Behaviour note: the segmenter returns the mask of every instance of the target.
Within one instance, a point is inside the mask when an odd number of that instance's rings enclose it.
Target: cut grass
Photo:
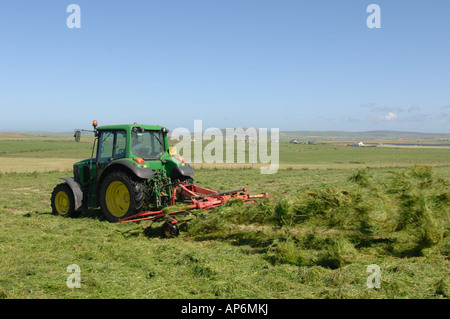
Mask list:
[[[249,245],[274,265],[287,264],[302,267],[312,267],[317,266],[333,269],[340,269],[352,264],[360,264],[369,258],[376,258],[382,260],[395,260],[399,258],[417,258],[424,257],[438,260],[447,265],[450,228],[450,206],[448,181],[435,175],[431,167],[416,167],[408,171],[386,171],[385,179],[375,178],[380,183],[374,183],[370,171],[357,172],[346,179],[357,186],[348,184],[345,188],[333,186],[308,189],[296,194],[283,195],[248,207],[243,203],[238,201],[220,208],[207,221],[196,224],[187,233],[198,240],[214,239]],[[446,276],[443,271],[442,278],[435,286],[441,296],[447,296],[445,280]],[[241,223],[248,225],[247,227],[235,227]]]
[[[206,182],[214,189],[234,187],[245,179],[250,192],[263,189],[274,194],[273,198],[250,205],[235,202],[214,211],[204,212],[206,219],[195,218],[184,225],[180,237],[168,240],[160,238],[157,223],[148,231],[143,231],[144,224],[112,224],[103,220],[98,210],[86,212],[76,219],[64,218],[52,215],[49,202],[50,192],[64,173],[0,174],[0,241],[0,296],[7,298],[406,298],[448,298],[448,236],[429,248],[424,248],[419,256],[404,257],[389,250],[396,243],[393,237],[362,233],[358,220],[331,226],[318,214],[300,222],[276,224],[272,210],[283,197],[298,199],[304,191],[320,191],[324,179],[336,190],[324,193],[331,197],[339,195],[337,190],[360,186],[349,180],[349,172],[333,170],[282,171],[280,178],[259,175],[258,171],[244,170],[238,174],[233,170],[206,170],[197,172],[197,178]],[[382,289],[371,290],[366,288],[367,266],[376,263],[382,268]],[[72,264],[80,265],[82,283],[80,289],[66,287],[67,266]],[[393,174],[387,170],[369,170],[372,189]],[[304,180],[290,190],[284,186],[297,180]]]
[[[77,220],[51,215],[50,194],[60,177],[71,176],[72,163],[83,158],[48,159],[54,156],[53,146],[60,145],[66,155],[76,151],[66,138],[29,136],[20,141],[34,142],[34,146],[2,148],[0,163],[0,186],[0,298],[341,298],[449,298],[448,259],[450,253],[449,226],[449,179],[450,175],[448,150],[405,150],[368,148],[364,149],[333,145],[292,145],[281,143],[282,162],[279,171],[272,175],[260,175],[259,164],[233,164],[231,170],[227,164],[196,164],[195,183],[218,191],[246,187],[249,193],[270,192],[271,198],[248,205],[240,201],[231,202],[218,209],[202,212],[203,218],[191,216],[191,221],[181,224],[180,238],[160,239],[159,222],[144,230],[146,223],[112,224],[103,219],[99,210],[85,211]],[[381,289],[367,289],[367,269],[369,264],[378,264],[382,272]],[[67,288],[67,265],[80,265],[82,283],[80,290]],[[83,143],[79,150],[89,158],[91,143]],[[24,166],[11,169],[12,162]],[[50,148],[43,148],[42,138]],[[28,169],[28,174],[15,172]]]

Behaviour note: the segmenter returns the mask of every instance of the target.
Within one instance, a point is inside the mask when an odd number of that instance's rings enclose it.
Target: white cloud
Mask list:
[[[373,122],[389,122],[394,120],[398,118],[398,116],[397,114],[393,112],[389,112],[388,114],[382,116],[376,117],[370,117],[369,120],[371,120]]]
[[[399,108],[394,108],[387,106],[383,106],[385,107],[374,107],[369,110],[372,112],[403,112],[403,109]]]
[[[390,121],[395,120],[398,116],[398,115],[392,112],[389,112],[388,114],[382,117],[381,117],[383,121]]]

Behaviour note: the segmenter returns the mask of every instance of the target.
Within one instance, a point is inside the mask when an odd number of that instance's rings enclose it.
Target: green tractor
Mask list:
[[[51,205],[53,213],[66,217],[77,217],[83,210],[100,207],[105,218],[111,222],[117,222],[124,218],[143,212],[151,208],[156,209],[169,205],[170,201],[174,196],[174,183],[181,182],[192,185],[194,170],[182,157],[177,157],[171,153],[167,135],[168,131],[165,127],[153,125],[140,125],[136,123],[129,125],[97,126],[97,120],[93,124],[95,137],[91,158],[76,162],[73,166],[73,177],[60,178],[65,181],[54,188],[51,198]],[[82,130],[75,130],[75,140],[79,142]]]

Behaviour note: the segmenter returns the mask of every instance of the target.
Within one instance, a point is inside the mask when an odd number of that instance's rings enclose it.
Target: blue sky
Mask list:
[[[388,130],[450,133],[450,0],[419,1],[343,0],[171,0],[123,1],[63,0],[27,1],[17,0],[0,2],[0,131],[23,130],[70,131],[76,128],[89,128],[93,118],[101,125],[138,122],[164,125],[171,129],[184,126],[192,131],[194,120],[203,120],[203,127],[233,128],[237,127],[278,128],[282,130],[330,130],[353,131]],[[377,3],[381,9],[381,29],[367,28],[367,5]],[[73,2],[81,8],[81,28],[68,29],[66,8]]]

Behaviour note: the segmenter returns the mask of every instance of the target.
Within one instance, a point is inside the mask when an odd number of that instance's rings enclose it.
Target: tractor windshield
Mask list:
[[[163,155],[164,151],[164,142],[163,135],[161,131],[150,131],[146,130],[142,132],[139,131],[132,132],[132,153],[146,160],[158,159]]]

